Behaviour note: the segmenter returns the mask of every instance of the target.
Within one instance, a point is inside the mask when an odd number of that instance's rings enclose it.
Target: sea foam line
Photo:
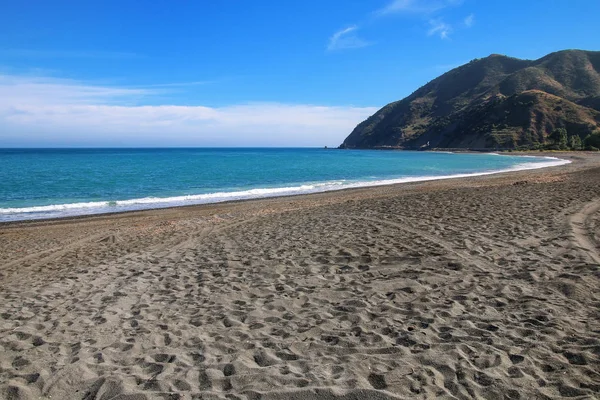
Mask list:
[[[368,181],[348,182],[344,180],[307,184],[297,186],[273,188],[261,188],[230,192],[218,192],[205,194],[177,196],[164,198],[152,197],[125,200],[86,202],[17,208],[0,208],[0,215],[5,215],[0,220],[14,219],[5,217],[23,215],[13,220],[36,218],[33,214],[40,214],[37,218],[45,218],[95,214],[109,212],[129,211],[156,208],[213,203],[236,200],[241,200],[314,193],[345,189],[358,188],[416,182],[482,176],[508,172],[537,169],[563,165],[571,163],[571,161],[552,157],[543,157],[549,161],[536,163],[521,163],[505,169],[470,173],[435,176],[420,176],[388,179]]]

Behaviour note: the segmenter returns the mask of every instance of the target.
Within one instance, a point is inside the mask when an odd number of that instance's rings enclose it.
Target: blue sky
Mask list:
[[[572,48],[599,50],[600,36],[597,29],[600,0],[513,1],[453,0],[189,1],[54,1],[4,2],[0,16],[0,146],[307,146],[338,145],[356,124],[387,103],[402,98],[440,74],[466,62],[495,53],[533,59],[558,50]]]

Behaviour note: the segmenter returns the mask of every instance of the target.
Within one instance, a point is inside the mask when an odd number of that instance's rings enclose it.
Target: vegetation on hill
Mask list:
[[[388,104],[355,128],[340,147],[345,148],[395,148],[416,149],[439,148],[502,149],[538,149],[597,148],[600,134],[600,52],[567,50],[550,54],[537,60],[523,60],[494,54],[482,59],[477,59],[444,74],[420,88],[405,99]]]

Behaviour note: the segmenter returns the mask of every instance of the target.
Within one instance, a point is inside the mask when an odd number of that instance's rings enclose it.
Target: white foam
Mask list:
[[[342,180],[304,184],[296,186],[273,188],[261,188],[238,191],[179,196],[162,198],[152,197],[112,201],[86,202],[16,208],[0,208],[0,221],[7,221],[62,217],[139,210],[146,209],[222,202],[226,201],[251,199],[313,193],[345,189],[388,185],[404,183],[482,176],[507,172],[537,169],[563,165],[571,163],[570,161],[553,157],[543,157],[549,161],[533,163],[529,162],[521,163],[505,169],[481,172],[436,176],[419,176],[379,180],[350,182]]]

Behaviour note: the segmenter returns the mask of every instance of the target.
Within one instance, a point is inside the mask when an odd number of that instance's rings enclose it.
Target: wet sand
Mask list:
[[[575,162],[566,166],[480,177],[360,189],[301,196],[47,221],[0,224],[0,399],[7,399],[301,399],[358,399],[459,398],[514,399],[595,398],[600,392],[600,154],[563,154]]]

